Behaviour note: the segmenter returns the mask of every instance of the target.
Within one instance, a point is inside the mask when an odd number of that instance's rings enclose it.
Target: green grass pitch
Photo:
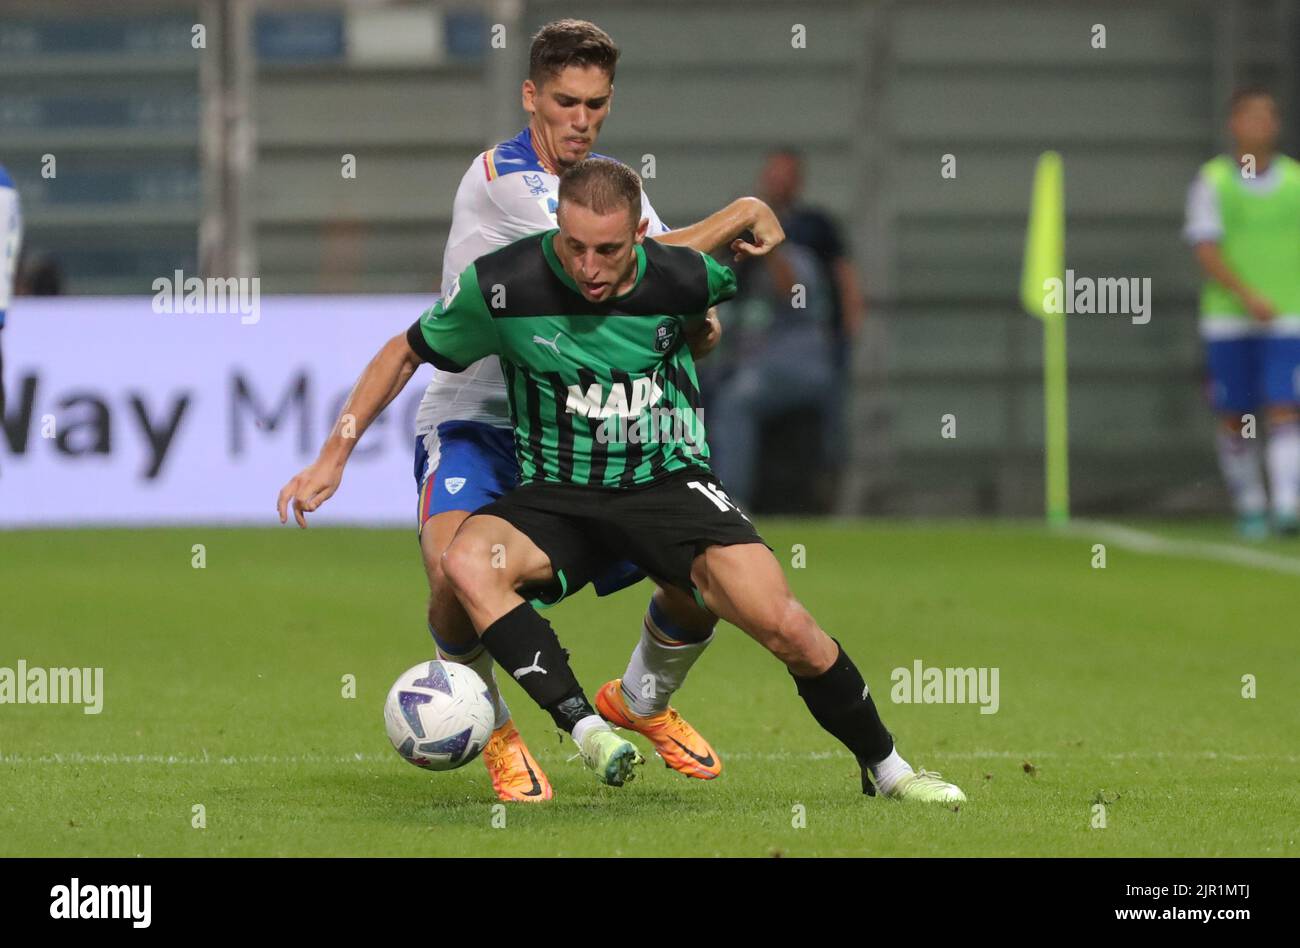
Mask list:
[[[1281,570],[1107,547],[1105,569],[1095,568],[1087,529],[1056,535],[1035,525],[764,522],[759,524],[788,567],[795,543],[806,549],[806,565],[787,569],[795,592],[861,667],[904,756],[961,784],[970,799],[957,809],[863,798],[854,761],[807,715],[784,668],[736,629],[725,625],[674,703],[713,743],[726,763],[722,779],[706,783],[674,775],[653,756],[636,781],[622,789],[600,787],[513,682],[503,683],[517,720],[557,791],[549,805],[507,807],[503,827],[480,761],[440,775],[401,762],[384,735],[380,705],[394,677],[433,652],[423,622],[424,582],[411,532],[337,529],[62,531],[0,533],[0,666],[103,666],[105,701],[97,717],[76,706],[0,704],[0,855],[605,855],[868,856],[946,855],[1297,855],[1300,743],[1300,579]],[[650,588],[647,583],[603,601],[585,592],[548,613],[590,695],[624,668]],[[890,673],[919,659],[926,665],[999,669],[1000,709],[983,715],[976,704],[894,704]],[[1225,530],[1206,526],[1163,534],[1232,543]],[[1296,547],[1272,543],[1268,555],[1300,560]],[[205,544],[206,567],[192,568],[192,545]],[[1257,697],[1243,697],[1243,675],[1256,676]],[[342,697],[344,675],[355,675],[356,698]],[[1097,800],[1105,800],[1105,828],[1095,828]],[[206,828],[193,827],[195,804],[204,807]]]

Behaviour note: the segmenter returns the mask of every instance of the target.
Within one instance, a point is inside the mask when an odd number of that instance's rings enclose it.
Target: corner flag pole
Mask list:
[[[1021,286],[1021,301],[1025,311],[1043,321],[1044,418],[1045,422],[1045,495],[1047,519],[1050,524],[1064,524],[1069,518],[1067,365],[1065,313],[1048,311],[1046,280],[1064,281],[1065,226],[1063,165],[1058,152],[1049,151],[1040,155],[1036,166],[1025,247]]]

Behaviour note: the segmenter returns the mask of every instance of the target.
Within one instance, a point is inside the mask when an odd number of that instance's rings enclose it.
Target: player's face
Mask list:
[[[602,215],[578,204],[566,202],[560,206],[557,218],[560,228],[555,241],[556,252],[565,270],[577,285],[584,298],[593,302],[600,302],[627,291],[635,278],[636,258],[635,246],[644,240],[649,222],[647,218],[642,218],[633,226],[634,217],[625,211],[617,211]]]
[[[1229,124],[1230,131],[1241,153],[1272,152],[1275,148],[1280,132],[1280,123],[1275,101],[1264,94],[1243,99],[1233,110]]]
[[[589,156],[611,106],[613,90],[609,75],[601,68],[571,66],[548,78],[539,86],[527,79],[523,86],[523,107],[532,116],[531,125],[539,154],[549,158],[558,166],[553,170],[560,171]]]

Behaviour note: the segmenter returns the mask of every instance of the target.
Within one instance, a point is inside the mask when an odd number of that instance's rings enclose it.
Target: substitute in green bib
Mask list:
[[[1231,103],[1229,125],[1235,153],[1214,158],[1202,167],[1188,194],[1185,234],[1206,277],[1200,299],[1201,333],[1206,345],[1211,404],[1219,417],[1217,444],[1220,465],[1234,504],[1242,534],[1255,539],[1268,535],[1270,506],[1274,530],[1283,535],[1297,535],[1300,503],[1300,163],[1276,151],[1281,123],[1276,100],[1266,89],[1251,87],[1236,92]],[[1266,486],[1254,424],[1261,416],[1267,420]]]

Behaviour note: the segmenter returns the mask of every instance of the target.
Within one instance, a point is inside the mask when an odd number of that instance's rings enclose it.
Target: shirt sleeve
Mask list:
[[[642,216],[649,220],[647,232],[647,237],[652,237],[669,232],[668,228],[659,217],[651,203],[647,194],[642,190],[641,198],[642,204]]]
[[[1186,216],[1183,237],[1186,242],[1193,245],[1204,242],[1217,242],[1223,237],[1223,227],[1217,192],[1203,172],[1193,182],[1189,190],[1186,205]]]
[[[730,267],[720,264],[707,254],[701,254],[705,263],[708,281],[708,308],[735,297],[737,290],[737,284],[734,271]]]
[[[479,287],[475,266],[471,264],[458,277],[447,296],[440,299],[408,329],[407,340],[413,351],[423,360],[444,371],[459,372],[481,359],[498,352],[499,344],[494,321]]]

